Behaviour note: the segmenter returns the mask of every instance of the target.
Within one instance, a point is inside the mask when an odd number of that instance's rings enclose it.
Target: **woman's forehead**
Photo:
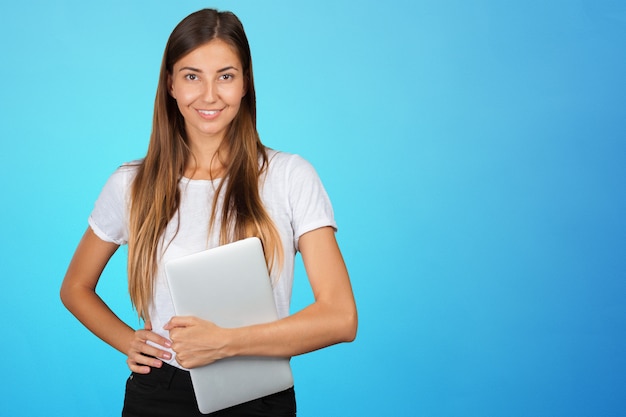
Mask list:
[[[173,68],[176,71],[183,67],[191,66],[204,71],[209,70],[217,70],[229,66],[235,67],[240,70],[242,69],[242,63],[240,57],[236,48],[222,39],[216,38],[193,49],[175,62]]]

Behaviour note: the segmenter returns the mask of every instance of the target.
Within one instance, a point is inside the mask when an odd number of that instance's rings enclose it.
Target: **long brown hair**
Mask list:
[[[238,54],[246,81],[246,93],[242,100],[238,114],[232,122],[218,151],[218,158],[225,163],[226,172],[216,191],[215,196],[224,195],[218,241],[222,244],[252,236],[258,236],[263,243],[268,267],[282,264],[283,252],[279,233],[262,203],[259,192],[259,181],[268,164],[268,156],[256,129],[256,101],[249,44],[241,23],[234,13],[205,9],[189,15],[176,26],[167,43],[162,62],[154,107],[153,128],[146,156],[139,166],[131,190],[128,254],[129,291],[132,302],[140,317],[149,320],[149,310],[152,302],[159,252],[164,249],[163,235],[167,225],[179,209],[181,195],[178,185],[191,155],[186,133],[184,120],[173,97],[169,94],[168,79],[176,62],[196,48],[216,39],[226,42]],[[210,220],[211,230],[217,217],[217,196],[213,202]]]

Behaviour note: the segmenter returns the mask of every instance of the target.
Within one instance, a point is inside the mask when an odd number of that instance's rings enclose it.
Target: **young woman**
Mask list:
[[[255,93],[249,45],[241,23],[233,13],[205,9],[189,15],[173,30],[165,49],[156,96],[152,134],[145,159],[122,165],[112,174],[101,193],[90,216],[89,225],[73,256],[61,288],[62,303],[93,333],[128,357],[127,364],[132,372],[126,387],[123,416],[200,416],[187,370],[237,355],[290,357],[356,338],[357,312],[347,271],[335,238],[335,223],[329,199],[313,167],[299,156],[272,151],[261,144],[256,128]],[[262,240],[274,287],[275,300],[280,320],[267,324],[228,329],[194,317],[175,317],[162,266],[168,260],[255,235]],[[136,331],[121,321],[94,291],[102,271],[119,246],[128,243],[128,275],[131,300],[146,327]],[[220,416],[295,416],[295,398],[293,389],[214,413]],[[296,250],[301,253],[315,302],[293,315],[288,315]]]

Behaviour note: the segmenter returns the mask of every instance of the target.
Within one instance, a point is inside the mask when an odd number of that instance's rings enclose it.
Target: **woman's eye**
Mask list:
[[[191,81],[194,81],[198,79],[197,75],[195,74],[188,74],[184,77],[187,79]]]
[[[232,74],[223,74],[220,76],[220,80],[225,80],[223,81],[230,80],[234,77],[233,76]]]

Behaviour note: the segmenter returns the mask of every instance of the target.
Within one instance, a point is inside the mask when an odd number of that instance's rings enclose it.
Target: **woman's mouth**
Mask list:
[[[218,116],[221,111],[222,110],[197,110],[198,113],[202,118],[207,119],[213,119]]]

